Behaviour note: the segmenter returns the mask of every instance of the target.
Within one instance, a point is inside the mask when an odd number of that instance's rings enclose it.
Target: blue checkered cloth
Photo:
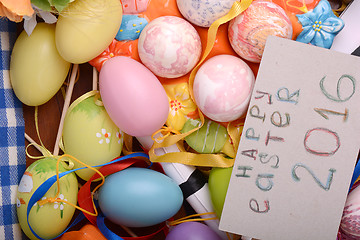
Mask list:
[[[11,51],[16,38],[16,24],[1,17],[0,22],[0,57],[1,55],[0,70],[0,240],[22,239],[23,237],[17,218],[16,207],[16,197],[17,187],[26,168],[25,141],[24,137],[25,125],[23,115],[22,104],[15,95],[11,87],[9,76],[9,67]]]

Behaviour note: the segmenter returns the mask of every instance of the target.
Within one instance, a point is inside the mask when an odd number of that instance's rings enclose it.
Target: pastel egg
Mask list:
[[[155,19],[148,24],[143,30],[140,35],[138,45],[139,56],[144,65],[150,69],[157,76],[168,78],[174,78],[183,76],[189,72],[194,68],[200,57],[202,49],[199,35],[193,26],[185,20],[181,18],[173,16],[164,16]]]
[[[198,107],[206,116],[215,121],[222,122],[227,122],[235,120],[242,116],[246,112],[249,102],[255,79],[253,72],[245,62],[239,58],[231,55],[218,55],[207,60],[199,69],[195,77],[193,89],[194,97]]]
[[[352,238],[357,239],[360,237],[360,189],[359,185],[351,191],[348,195],[347,198],[343,212],[343,214],[340,225],[340,229],[347,235],[351,236]]]
[[[205,119],[204,125],[199,129],[186,137],[185,138],[186,143],[192,148],[196,151],[200,153],[216,153],[220,152],[228,139],[228,136],[226,128],[218,123]],[[190,118],[184,125],[183,129],[181,131],[184,133],[189,131],[202,125],[200,119],[195,120]]]
[[[211,228],[204,224],[199,222],[185,222],[178,225],[177,225],[171,229],[165,240],[185,240],[183,239],[192,240],[221,240],[221,239]]]
[[[17,214],[20,225],[24,233],[32,240],[37,239],[31,231],[27,222],[27,209],[29,200],[37,188],[45,181],[56,174],[56,159],[47,157],[36,161],[29,166],[22,177],[18,187],[16,199],[17,203]],[[47,203],[41,206],[37,203],[31,208],[29,216],[29,223],[37,235],[45,239],[51,239],[57,236],[64,231],[69,224],[75,211],[75,208],[63,202],[56,202],[52,203]],[[60,179],[60,193],[57,198],[65,200],[75,205],[77,204],[78,184],[76,176],[74,173],[70,173],[61,178]],[[57,191],[57,186],[55,183],[47,192],[42,199],[54,197]],[[65,172],[66,170],[61,162],[59,168],[59,172]]]
[[[110,118],[104,107],[96,103],[96,98],[92,96],[83,100],[79,99],[73,102],[66,114],[64,122],[63,135],[64,152],[91,166],[99,165],[110,161],[115,158],[120,156],[123,145],[123,134]],[[87,181],[95,172],[89,168],[76,171],[76,174],[81,178]],[[85,167],[85,166],[75,161],[74,162],[75,168]]]
[[[56,25],[56,46],[61,56],[69,62],[78,64],[87,62],[96,57],[106,49],[115,37],[120,27],[122,18],[122,8],[120,0],[82,0],[72,2],[61,12]]]
[[[55,45],[55,25],[51,25],[39,22],[30,36],[24,31],[18,37],[13,48],[10,65],[10,79],[13,90],[20,101],[29,106],[36,106],[44,104],[52,98],[60,88],[65,80],[70,67],[70,63],[64,60],[59,54]]]
[[[226,15],[230,10],[233,4],[237,0],[224,0],[220,1],[216,0],[204,0],[200,1],[196,0],[177,0],[177,5],[181,13],[184,17],[186,19],[192,23],[198,26],[203,27],[209,27],[213,22],[221,17]]]
[[[265,0],[260,0],[256,1],[253,1],[251,5],[242,13],[229,22],[228,34],[231,45],[235,52],[241,57],[252,62],[260,63],[267,37],[271,35],[291,39],[292,37],[292,25],[290,20],[283,8],[276,4]]]
[[[113,174],[107,177],[105,183],[99,190],[99,205],[105,216],[114,223],[130,227],[145,227],[155,225],[164,221],[176,214],[182,205],[183,197],[180,187],[170,178],[163,174],[150,169],[140,168],[129,168]]]
[[[209,181],[208,181],[211,200],[215,211],[217,216],[220,218],[225,200],[226,195],[231,175],[232,171],[232,167],[228,168],[212,168],[209,175]]]
[[[153,73],[140,63],[128,57],[119,56],[111,58],[105,62],[100,72],[99,79],[100,92],[105,109],[115,124],[123,131],[132,136],[149,136],[162,127],[166,121],[169,111],[169,105],[167,96],[165,90],[159,81]]]

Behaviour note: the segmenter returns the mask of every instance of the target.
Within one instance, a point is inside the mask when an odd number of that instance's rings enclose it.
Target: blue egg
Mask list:
[[[122,20],[122,22],[119,30],[115,38],[119,41],[128,40],[135,40],[139,38],[141,32],[148,23],[148,21],[144,18],[139,17],[136,15],[123,15]]]
[[[130,227],[145,227],[155,225],[167,220],[178,212],[182,205],[183,201],[183,196],[180,187],[170,178],[163,174],[150,169],[140,168],[129,168],[113,174],[107,177],[104,185],[100,188],[98,201],[101,209],[105,216],[114,223]]]

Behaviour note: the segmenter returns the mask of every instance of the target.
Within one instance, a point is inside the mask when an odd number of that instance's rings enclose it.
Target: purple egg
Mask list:
[[[176,226],[170,231],[165,240],[217,240],[221,240],[221,238],[210,228],[206,225],[198,222],[185,222]]]

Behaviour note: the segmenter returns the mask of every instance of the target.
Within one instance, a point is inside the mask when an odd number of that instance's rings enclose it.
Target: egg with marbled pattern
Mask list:
[[[235,120],[242,116],[246,112],[255,79],[253,72],[247,64],[238,57],[230,55],[218,55],[206,61],[199,69],[194,80],[193,90],[196,103],[200,110],[209,118],[215,121],[222,122],[227,122]]]
[[[228,29],[228,34],[231,45],[235,52],[241,57],[249,61],[257,63],[261,60],[265,45],[268,36],[274,36],[291,39],[293,31],[291,22],[283,8],[276,4],[268,1],[259,0],[257,1],[253,1],[251,5],[243,12],[234,19],[230,21]]]
[[[173,16],[164,16],[155,19],[148,24],[142,31],[139,38],[138,47],[139,56],[143,64],[153,72],[157,76],[168,78],[174,78],[186,75],[189,72],[195,67],[200,57],[202,49],[200,38],[198,33],[194,27],[187,21],[181,18]]]

